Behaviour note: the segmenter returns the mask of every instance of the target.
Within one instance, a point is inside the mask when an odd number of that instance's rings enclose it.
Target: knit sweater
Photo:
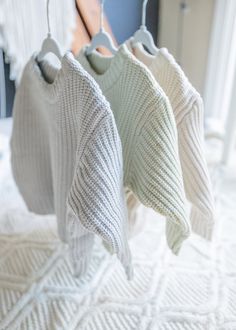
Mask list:
[[[211,184],[204,152],[203,103],[199,94],[191,84],[182,70],[168,50],[163,48],[159,50],[156,56],[149,55],[140,45],[132,50],[130,41],[127,41],[128,49],[149,69],[168,97],[172,107],[177,127],[180,158],[184,181],[186,195],[192,206],[190,218],[193,231],[206,239],[211,239],[214,223],[214,204]],[[135,203],[130,197],[130,204],[132,208]]]
[[[127,239],[127,216],[123,188],[123,172],[122,149],[120,140],[112,112],[95,81],[89,76],[74,58],[72,54],[68,53],[62,59],[61,69],[54,68],[50,63],[45,61],[39,66],[34,56],[29,61],[24,71],[23,77],[17,92],[14,105],[14,122],[11,142],[13,174],[20,191],[29,209],[36,213],[43,214],[56,213],[60,238],[64,241],[69,241],[72,259],[76,275],[84,275],[88,268],[93,245],[94,234],[99,235],[104,241],[111,251],[115,253],[123,264],[128,276],[131,277],[132,269],[130,265],[131,259]]]
[[[168,220],[166,229],[168,245],[174,253],[178,253],[182,241],[188,237],[190,232],[185,207],[185,197],[181,169],[179,159],[176,126],[170,103],[162,90],[147,69],[128,51],[127,47],[123,44],[114,57],[104,57],[95,51],[87,57],[85,48],[78,54],[78,60],[82,65],[97,81],[110,104],[115,118],[123,149],[124,171],[124,188],[131,190],[143,204],[166,216]]]

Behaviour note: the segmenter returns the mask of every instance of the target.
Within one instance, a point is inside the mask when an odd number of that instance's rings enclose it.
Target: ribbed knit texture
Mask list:
[[[84,275],[89,265],[93,242],[93,234],[98,234],[118,257],[124,266],[128,276],[132,276],[131,258],[127,240],[127,213],[125,205],[123,187],[123,170],[122,149],[120,140],[113,116],[108,103],[103,96],[97,84],[84,70],[74,58],[72,54],[68,53],[62,58],[62,66],[60,70],[56,69],[48,62],[44,62],[39,66],[33,56],[25,68],[21,83],[17,91],[14,107],[14,122],[11,142],[12,156],[12,168],[16,182],[29,209],[35,213],[46,214],[55,212],[57,216],[59,234],[61,239],[69,242],[74,267],[76,275]],[[66,203],[68,198],[68,208]]]
[[[131,55],[125,46],[121,46],[115,56],[111,58],[100,55],[96,52],[86,57],[84,48],[77,57],[82,65],[95,79],[99,84],[105,96],[110,103],[121,139],[123,149],[124,169],[124,188],[131,190],[143,204],[155,210],[168,218],[167,231],[167,241],[173,252],[177,254],[183,240],[189,236],[189,226],[186,215],[185,206],[186,202],[184,192],[181,169],[179,159],[176,126],[172,110],[168,100],[162,90],[156,82],[149,71]]]
[[[234,153],[232,166],[223,172],[212,168],[212,172],[218,219],[213,242],[210,244],[195,236],[185,242],[178,259],[167,250],[163,233],[165,221],[157,221],[157,215],[151,210],[145,210],[147,225],[139,235],[132,239],[130,243],[135,271],[135,278],[131,283],[126,280],[121,266],[115,258],[111,258],[96,240],[90,268],[87,275],[82,278],[75,278],[68,257],[68,247],[58,239],[55,216],[37,216],[26,211],[20,203],[21,199],[13,182],[8,161],[8,140],[2,138],[0,132],[0,141],[4,142],[0,148],[2,155],[0,162],[0,310],[0,330],[142,330],[236,330],[236,264],[235,260],[236,246],[235,242],[236,224],[235,202],[236,198],[236,153]],[[211,144],[208,145],[209,156],[214,167],[218,165],[220,143],[216,143],[213,150]],[[144,209],[139,207],[140,212]]]
[[[129,50],[133,52],[137,59],[144,63],[151,72],[166,94],[170,101],[176,121],[178,136],[180,158],[184,181],[185,192],[188,199],[192,205],[191,217],[192,231],[207,239],[211,239],[214,223],[214,204],[211,183],[205,158],[203,118],[204,113],[202,100],[199,94],[194,88],[189,81],[181,68],[167,49],[160,49],[155,57],[148,54],[140,45],[136,48],[132,50],[130,40],[127,43]],[[132,213],[132,222],[134,222],[134,213],[137,208],[135,204],[135,196],[133,196],[134,201],[130,196],[130,203],[129,212]]]

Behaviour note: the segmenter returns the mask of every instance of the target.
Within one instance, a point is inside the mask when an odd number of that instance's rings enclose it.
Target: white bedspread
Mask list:
[[[67,253],[67,246],[59,242],[56,230],[56,222],[53,216],[42,217],[29,213],[17,191],[10,172],[8,138],[0,135],[0,227],[0,329],[52,330],[56,329],[103,330],[136,330],[140,329],[167,330],[236,330],[236,170],[224,174],[217,199],[218,224],[213,243],[210,244],[194,236],[184,244],[179,257],[172,256],[165,245],[164,224],[152,211],[146,211],[148,226],[144,232],[130,242],[134,257],[135,278],[133,282],[128,283],[121,268],[115,259],[108,256],[99,243],[97,243],[90,269],[90,273],[86,278],[79,280],[73,277]]]

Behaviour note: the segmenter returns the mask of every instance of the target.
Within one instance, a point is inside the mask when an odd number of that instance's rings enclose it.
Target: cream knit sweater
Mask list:
[[[172,107],[177,127],[178,135],[180,158],[184,181],[186,196],[192,205],[191,216],[191,225],[194,232],[207,239],[211,239],[214,223],[214,204],[211,184],[204,152],[203,103],[199,94],[191,84],[180,67],[167,49],[161,48],[156,56],[149,55],[141,45],[132,50],[130,41],[127,41],[128,49],[133,52],[137,59],[144,63],[151,72],[168,97]],[[132,199],[129,195],[129,205],[135,210],[134,205],[135,195]]]
[[[81,50],[78,59],[82,65],[97,81],[111,106],[122,142],[124,163],[124,186],[133,192],[143,204],[154,209],[168,218],[166,231],[168,244],[174,253],[178,253],[182,241],[189,236],[190,230],[186,215],[185,204],[186,203],[181,169],[179,159],[176,127],[172,110],[167,98],[148,70],[128,51],[127,47],[123,44],[114,57],[104,57],[95,52],[86,58],[85,49]]]
[[[85,71],[74,58],[72,54],[68,53],[63,57],[61,69],[57,70],[45,61],[39,66],[33,56],[25,68],[21,82],[16,95],[14,106],[14,122],[11,142],[13,174],[20,191],[29,209],[34,212],[41,214],[56,213],[60,238],[65,241],[68,239],[76,276],[84,275],[88,270],[93,243],[94,234],[98,235],[103,239],[110,250],[116,254],[125,267],[128,277],[132,275],[131,259],[127,239],[127,216],[123,188],[123,165],[121,144],[113,116],[108,103],[103,96],[97,84]],[[68,206],[65,204],[68,198]],[[68,226],[68,238],[66,225]]]

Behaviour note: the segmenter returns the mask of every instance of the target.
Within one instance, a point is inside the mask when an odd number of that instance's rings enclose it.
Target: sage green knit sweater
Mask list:
[[[187,219],[185,207],[186,202],[178,151],[177,131],[172,109],[166,95],[147,69],[128,51],[127,47],[123,44],[114,57],[104,57],[96,52],[87,57],[84,48],[77,57],[80,63],[92,77],[96,80],[105,96],[110,103],[121,139],[124,163],[124,186],[132,191],[143,204],[166,216],[168,220],[166,230],[168,244],[174,253],[178,253],[182,241],[190,235],[190,226]]]

